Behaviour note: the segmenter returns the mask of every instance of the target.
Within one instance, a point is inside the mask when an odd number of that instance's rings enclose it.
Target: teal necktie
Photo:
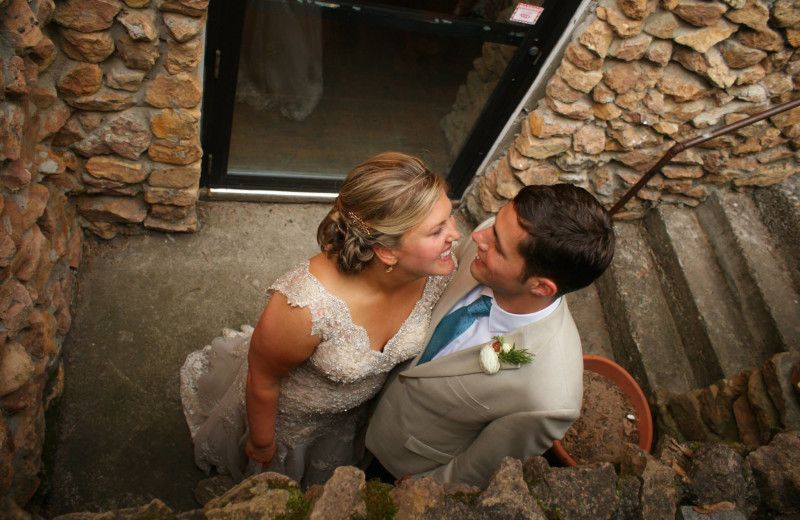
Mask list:
[[[419,361],[418,365],[428,362],[446,346],[470,327],[479,317],[488,316],[491,308],[491,297],[484,295],[469,305],[460,308],[454,311],[441,320],[436,328],[426,349]]]

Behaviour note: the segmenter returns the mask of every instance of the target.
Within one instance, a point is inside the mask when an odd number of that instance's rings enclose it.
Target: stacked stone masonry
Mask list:
[[[363,471],[351,466],[339,467],[323,486],[313,486],[303,493],[294,481],[275,473],[263,473],[249,478],[231,488],[228,477],[212,477],[195,494],[204,507],[184,512],[175,512],[158,499],[138,507],[101,512],[78,512],[55,517],[50,520],[97,520],[145,518],[153,520],[269,519],[304,518],[314,520],[455,518],[469,520],[493,518],[542,520],[563,519],[701,519],[722,518],[746,520],[795,519],[800,508],[798,469],[800,465],[800,432],[794,431],[777,435],[770,444],[749,452],[741,447],[712,443],[688,445],[664,436],[654,456],[628,444],[618,468],[608,462],[562,468],[549,466],[543,457],[534,457],[525,462],[509,458],[504,459],[484,490],[464,484],[440,483],[428,477],[403,481],[394,487],[374,480],[366,482]],[[12,502],[0,500],[0,513],[19,520],[37,519]]]
[[[55,161],[57,181],[76,197],[78,210],[89,230],[104,238],[142,227],[165,231],[195,231],[198,226],[195,206],[198,199],[201,157],[199,128],[202,87],[199,67],[203,52],[203,38],[208,0],[125,0],[67,0],[57,4],[52,18],[64,55],[57,73],[52,74],[51,92],[66,108],[66,119],[53,136],[49,158]]]
[[[45,426],[44,412],[61,393],[63,382],[61,346],[71,323],[71,310],[83,239],[82,226],[105,239],[144,227],[164,231],[195,231],[198,226],[196,211],[200,171],[199,108],[202,90],[199,72],[208,0],[0,0],[0,257],[0,491],[0,495],[25,505],[37,488]]]
[[[800,352],[790,351],[778,354],[767,360],[761,368],[749,368],[728,379],[723,379],[705,388],[697,389],[678,395],[660,395],[655,406],[659,431],[682,441],[717,442],[737,443],[752,449],[768,444],[779,432],[800,430]]]
[[[797,97],[800,85],[800,4],[791,0],[599,0],[576,30],[554,75],[548,79],[543,97],[531,100],[513,144],[478,177],[467,192],[467,209],[477,221],[497,211],[525,185],[567,182],[585,187],[609,207],[672,147],[722,124],[730,124]],[[800,171],[800,107],[709,141],[680,153],[621,211],[618,218],[639,218],[647,208],[662,202],[694,207],[707,197],[709,184],[745,190],[774,184]]]

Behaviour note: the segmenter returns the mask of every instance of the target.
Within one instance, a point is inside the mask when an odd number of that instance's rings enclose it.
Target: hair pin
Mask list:
[[[371,232],[369,227],[363,222],[361,218],[354,213],[348,210],[347,214],[349,217],[362,233],[368,236],[371,236]]]

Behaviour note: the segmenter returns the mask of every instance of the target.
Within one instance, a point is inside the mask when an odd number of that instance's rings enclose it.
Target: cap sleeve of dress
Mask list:
[[[294,307],[308,307],[314,302],[319,300],[323,295],[323,289],[316,279],[310,274],[308,260],[296,266],[291,270],[281,276],[269,287],[268,292],[271,293],[276,291],[282,294],[286,297],[289,304]]]
[[[311,314],[312,323],[311,334],[318,336],[323,340],[328,336],[327,332],[329,327],[326,309],[330,308],[332,303],[330,297],[321,284],[309,271],[309,262],[307,261],[298,265],[288,272],[277,279],[268,289],[269,294],[276,291],[285,296],[292,307],[308,308]]]

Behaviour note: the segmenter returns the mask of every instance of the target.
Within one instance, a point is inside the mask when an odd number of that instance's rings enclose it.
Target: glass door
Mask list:
[[[285,0],[246,0],[225,5],[212,1],[209,23],[203,130],[205,158],[204,186],[255,188],[293,191],[334,191],[350,169],[372,155],[392,149],[420,156],[433,171],[447,177],[457,197],[464,188],[531,82],[531,70],[542,57],[543,34],[533,35],[534,25],[494,21],[508,20],[514,7],[505,0],[389,0],[372,3],[332,3]],[[552,9],[549,19],[564,18],[565,13]]]

